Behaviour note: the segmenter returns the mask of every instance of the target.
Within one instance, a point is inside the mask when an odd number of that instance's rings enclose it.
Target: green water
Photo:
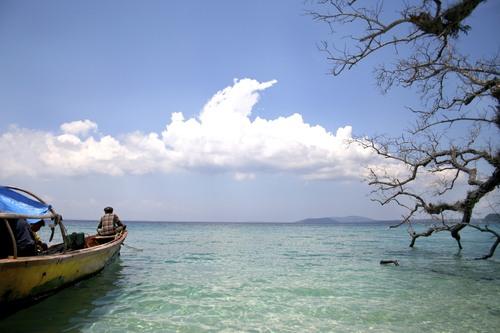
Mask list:
[[[458,255],[455,242],[445,234],[418,241],[415,249],[409,249],[406,230],[387,230],[387,225],[363,225],[221,224],[140,223],[129,223],[129,236],[126,243],[143,251],[123,247],[120,258],[98,275],[63,291],[34,306],[0,321],[0,332],[368,332],[498,332],[500,328],[500,261],[497,253],[492,261],[469,260],[486,253],[492,241],[487,235],[472,231],[463,233],[464,250]],[[96,228],[92,223],[68,222],[69,230],[91,232]],[[380,259],[399,259],[400,267],[379,265]]]

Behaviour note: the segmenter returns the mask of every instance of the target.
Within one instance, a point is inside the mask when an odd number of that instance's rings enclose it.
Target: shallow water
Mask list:
[[[470,259],[486,253],[492,241],[488,236],[471,230],[463,234],[464,250],[458,255],[455,244],[446,233],[417,241],[417,248],[408,248],[409,241],[405,230],[387,230],[387,225],[309,225],[287,224],[161,223],[134,222],[128,224],[129,234],[126,244],[142,251],[122,246],[121,257],[98,275],[62,291],[38,304],[0,321],[0,332],[272,332],[497,332],[500,325],[500,261],[497,253],[493,260],[477,261]],[[67,221],[69,231],[84,231],[91,234],[95,229],[95,223]],[[400,267],[379,265],[380,259],[399,259]]]

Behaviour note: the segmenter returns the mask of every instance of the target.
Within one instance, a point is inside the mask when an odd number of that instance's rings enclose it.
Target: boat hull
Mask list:
[[[22,257],[15,259],[0,259],[0,316],[4,316],[14,310],[39,300],[69,285],[98,273],[114,258],[119,254],[121,246],[127,235],[125,231],[121,236],[110,242],[100,245],[59,254],[30,257]]]

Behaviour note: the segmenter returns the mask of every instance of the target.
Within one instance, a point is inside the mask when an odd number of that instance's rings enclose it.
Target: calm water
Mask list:
[[[500,325],[500,259],[498,253],[492,261],[475,261],[469,259],[486,253],[492,241],[487,236],[473,231],[464,233],[464,251],[458,256],[454,241],[445,235],[419,240],[417,249],[409,249],[406,230],[389,230],[383,225],[363,225],[222,224],[142,223],[128,223],[129,235],[126,243],[143,251],[122,247],[121,257],[97,276],[79,283],[32,307],[0,321],[0,332],[291,332],[498,332]],[[69,231],[94,232],[95,223],[67,221]],[[399,259],[400,267],[378,265],[379,259]]]

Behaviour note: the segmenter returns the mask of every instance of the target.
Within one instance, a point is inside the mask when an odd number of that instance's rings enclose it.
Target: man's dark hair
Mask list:
[[[109,207],[105,207],[104,210],[105,213],[113,213],[113,208],[108,206]]]

